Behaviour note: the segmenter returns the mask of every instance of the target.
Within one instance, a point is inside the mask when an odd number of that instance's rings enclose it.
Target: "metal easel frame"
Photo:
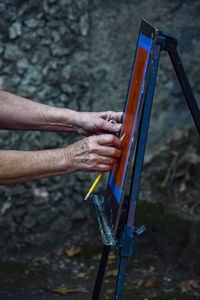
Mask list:
[[[117,300],[121,300],[122,298],[125,276],[127,261],[127,259],[133,256],[135,245],[135,234],[140,235],[145,229],[143,225],[141,228],[136,228],[134,224],[136,208],[138,197],[143,164],[146,145],[152,105],[158,67],[160,54],[161,51],[167,51],[169,55],[178,79],[197,129],[200,135],[200,112],[185,72],[179,55],[177,49],[178,40],[177,39],[161,31],[160,30],[158,35],[153,59],[148,82],[140,127],[134,163],[134,166],[130,191],[128,204],[128,208],[126,212],[126,220],[122,236],[118,242],[119,252],[119,264],[117,281],[114,299]],[[104,246],[96,281],[93,293],[92,300],[98,300],[99,298],[104,276],[108,258],[111,246]]]

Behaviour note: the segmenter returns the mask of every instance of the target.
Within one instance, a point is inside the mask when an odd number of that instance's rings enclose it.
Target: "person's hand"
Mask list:
[[[123,118],[123,113],[121,112],[105,111],[107,112],[78,112],[76,117],[75,124],[77,128],[77,132],[82,135],[87,136],[94,134],[105,133],[109,133],[116,134],[120,131]],[[108,121],[113,120],[117,122],[119,124],[113,124]]]
[[[108,171],[112,170],[112,165],[118,163],[122,153],[122,142],[116,136],[109,134],[102,134],[100,135],[94,135],[83,139],[65,148],[65,152],[66,164],[70,169],[71,172],[80,171],[100,172],[104,171]]]

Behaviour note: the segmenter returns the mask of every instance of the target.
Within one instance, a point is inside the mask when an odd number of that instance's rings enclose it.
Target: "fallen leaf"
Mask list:
[[[113,263],[116,258],[116,255],[112,254],[110,254],[108,258],[108,263],[107,261],[108,265],[114,264]]]
[[[77,274],[76,277],[79,278],[83,278],[87,276],[87,273],[85,272],[81,272]]]
[[[110,253],[108,259],[108,264],[111,264],[112,262],[112,260],[116,259],[116,255],[112,253]],[[101,260],[102,254],[103,253],[100,253],[95,256],[93,256],[93,259],[100,260]]]
[[[144,286],[147,288],[154,288],[156,285],[154,280],[153,279],[149,279],[145,282]]]
[[[198,281],[196,280],[188,280],[186,281],[181,281],[178,285],[179,287],[183,292],[190,291],[190,292],[195,290],[196,289],[200,291],[200,286]]]
[[[57,288],[53,289],[54,294],[55,293],[58,293],[64,295],[69,294],[67,293],[72,293],[81,292],[82,290],[82,288],[74,288],[74,289],[66,287],[59,287],[61,288]]]
[[[140,279],[136,280],[136,285],[139,286],[140,286],[144,284],[144,280],[143,279]]]
[[[80,253],[81,249],[80,247],[72,246],[70,248],[66,250],[66,252],[67,256],[71,257],[76,255]]]
[[[116,276],[118,275],[118,269],[111,269],[113,270],[108,270],[106,273],[105,277]]]
[[[116,259],[116,255],[114,253],[110,253],[109,258],[108,256],[108,260],[115,260]]]

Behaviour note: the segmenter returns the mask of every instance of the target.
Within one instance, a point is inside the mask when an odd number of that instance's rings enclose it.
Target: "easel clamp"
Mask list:
[[[139,227],[125,225],[122,239],[120,256],[129,257],[133,257],[135,252],[135,248],[134,237],[135,233],[137,235],[141,235],[145,230],[146,229],[144,225],[138,228]]]

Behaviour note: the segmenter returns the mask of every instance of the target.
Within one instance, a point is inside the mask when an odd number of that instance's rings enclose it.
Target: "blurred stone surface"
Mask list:
[[[32,1],[0,1],[0,88],[42,103],[84,111],[123,110],[130,76],[140,22],[141,18],[145,18],[159,28],[179,38],[179,48],[181,57],[196,98],[199,102],[200,88],[199,80],[200,72],[200,41],[199,37],[200,25],[199,13],[200,9],[200,1],[181,1],[152,1],[88,0]],[[48,237],[52,238],[51,242],[56,244],[57,239],[66,238],[68,232],[76,222],[84,221],[91,211],[89,202],[83,204],[83,199],[96,175],[83,173],[40,180],[33,182],[0,187],[0,212],[0,232],[2,237],[1,244],[7,249],[22,245],[40,246],[48,242]],[[162,53],[158,73],[148,139],[148,145],[145,159],[149,164],[158,152],[167,151],[170,141],[179,139],[189,127],[193,126],[193,122],[182,94],[167,53]],[[0,149],[40,150],[66,146],[81,138],[73,135],[60,133],[21,132],[6,131],[0,130]],[[99,185],[100,190],[107,182]],[[7,203],[8,196],[11,202]]]
[[[22,34],[22,26],[20,22],[15,22],[10,26],[9,31],[9,37],[10,39],[14,39]]]

